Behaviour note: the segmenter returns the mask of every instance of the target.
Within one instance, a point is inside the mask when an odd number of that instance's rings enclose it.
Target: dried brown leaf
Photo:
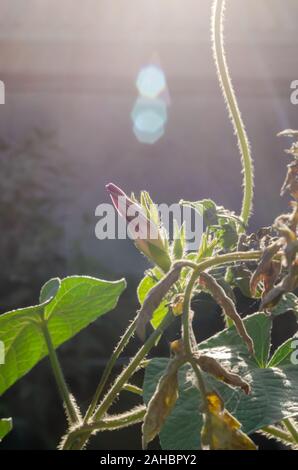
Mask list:
[[[152,441],[160,431],[166,419],[171,412],[178,398],[178,370],[182,362],[179,357],[175,357],[170,362],[165,373],[159,381],[154,394],[148,404],[147,409],[142,428],[142,434],[143,432],[142,441],[143,449],[147,448],[148,443]]]
[[[257,267],[252,276],[250,282],[250,289],[253,296],[255,297],[258,285],[261,281],[264,282],[264,293],[266,293],[272,288],[278,277],[280,270],[280,263],[273,261],[274,256],[277,254],[281,246],[280,240],[274,243],[265,249]]]
[[[233,321],[238,332],[246,344],[248,349],[251,354],[254,354],[254,347],[253,342],[251,338],[247,332],[244,324],[241,318],[237,312],[235,305],[231,298],[227,296],[224,290],[213,277],[209,274],[205,273],[201,273],[199,280],[210,292],[214,299],[221,307],[226,315]]]
[[[251,390],[249,384],[245,381],[238,375],[231,372],[227,370],[215,359],[209,356],[205,355],[197,355],[195,358],[200,367],[203,371],[208,373],[212,375],[226,383],[233,386],[241,388],[245,394],[249,394]]]
[[[142,306],[139,312],[136,327],[136,331],[139,337],[143,340],[145,339],[146,327],[150,321],[152,317],[153,313],[157,308],[167,293],[174,284],[178,281],[180,274],[182,267],[183,269],[184,263],[182,262],[180,263],[176,263],[174,267],[152,288],[146,297]]]

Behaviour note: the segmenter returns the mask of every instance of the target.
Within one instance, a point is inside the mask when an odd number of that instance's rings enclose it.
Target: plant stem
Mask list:
[[[196,362],[193,358],[189,358],[191,359],[189,361],[195,373],[198,383],[202,398],[203,399],[204,407],[203,409],[205,413],[208,413],[208,409],[207,396],[207,392],[203,376],[200,368]]]
[[[232,262],[237,261],[250,260],[254,260],[259,259],[262,254],[262,251],[249,251],[247,252],[237,252],[214,256],[198,263],[193,263],[192,266],[194,269],[185,291],[184,299],[183,312],[183,327],[184,347],[187,355],[191,354],[190,316],[191,302],[192,293],[194,285],[201,272],[205,271],[205,270],[214,266]]]
[[[78,414],[77,410],[73,402],[64,377],[63,372],[61,367],[54,347],[52,341],[46,322],[43,318],[41,325],[41,330],[44,336],[47,347],[49,354],[50,361],[52,369],[56,382],[59,391],[63,402],[65,406],[67,415],[72,425],[80,422],[80,418]]]
[[[261,431],[283,441],[284,441],[290,444],[295,444],[295,442],[291,435],[281,429],[278,428],[274,426],[266,426],[261,429]]]
[[[247,261],[258,260],[262,256],[263,252],[260,250],[256,250],[257,251],[234,252],[221,255],[217,255],[211,258],[208,258],[196,264],[196,270],[199,270],[201,272],[212,267],[238,261]],[[280,256],[278,255],[275,257],[277,258]]]
[[[191,263],[188,265],[194,269],[186,288],[184,297],[183,312],[182,322],[183,326],[183,339],[185,352],[192,366],[193,366],[191,359],[192,357],[192,322],[190,317],[192,293],[194,285],[201,272],[205,271],[205,270],[214,266],[236,261],[251,260],[259,259],[262,254],[262,251],[250,251],[246,252],[237,252],[214,256],[198,263]],[[204,393],[203,384],[202,386],[202,396]]]
[[[293,419],[289,418],[285,419],[282,422],[289,432],[293,438],[295,443],[298,443],[298,431],[296,427],[296,424]]]
[[[109,431],[121,429],[130,426],[134,425],[142,421],[145,415],[146,411],[146,406],[142,405],[130,411],[114,416],[112,415],[105,419],[87,424],[83,424],[75,429],[67,436],[62,445],[63,450],[69,450],[73,448],[74,443],[79,442],[85,441],[87,435],[89,438],[90,434],[91,434],[97,431]]]
[[[159,326],[150,336],[134,357],[129,364],[124,370],[118,377],[111,388],[106,396],[102,401],[94,415],[94,419],[100,419],[100,417],[104,415],[122,388],[127,382],[131,376],[137,369],[141,361],[149,352],[155,344],[158,338],[167,327],[172,322],[174,318],[173,314],[170,311],[165,317]]]
[[[249,142],[245,128],[237,102],[237,99],[235,94],[230,76],[225,54],[223,37],[224,27],[224,20],[225,0],[215,0],[213,5],[212,26],[212,37],[214,57],[220,83],[224,98],[228,108],[229,113],[238,142],[239,149],[241,154],[241,160],[243,172],[243,197],[241,213],[241,218],[246,226],[252,211],[253,200],[254,180],[253,160],[252,160]],[[243,227],[239,229],[243,232]]]
[[[153,332],[128,365],[117,378],[111,388],[103,399],[96,411],[92,417],[93,422],[101,420],[115,399],[129,379],[139,367],[141,362],[144,358],[154,346],[159,337],[175,318],[171,312],[167,314],[157,329],[153,331]],[[72,433],[70,433],[63,448],[65,450],[73,449],[74,450],[81,449],[90,437],[91,432],[88,431],[78,439],[72,436]]]
[[[109,417],[93,423],[85,425],[83,426],[81,431],[82,433],[86,431],[91,432],[95,430],[114,430],[123,428],[132,425],[136,424],[142,421],[145,415],[146,411],[146,406],[143,405],[127,413],[125,413],[115,416],[109,416]]]
[[[118,394],[127,383],[132,374],[143,364],[144,359],[155,343],[160,334],[164,331],[174,318],[170,311],[160,325],[151,335],[129,364],[118,377],[109,391],[102,401],[95,413],[90,415],[89,419],[94,418],[97,422],[104,415]],[[193,286],[200,272],[217,265],[238,261],[259,259],[262,254],[262,251],[251,251],[247,252],[236,252],[228,254],[216,256],[197,263],[186,261],[185,264],[194,270],[186,290],[184,302],[183,325],[185,344],[190,345],[189,316],[190,304]],[[117,355],[122,349],[134,332],[136,318],[126,332],[115,350],[110,362],[107,366],[108,370],[112,367],[118,357]],[[72,433],[70,433],[63,448],[66,449],[79,449],[83,447],[89,438],[91,433],[87,432],[78,439],[74,439]],[[103,378],[101,380],[96,393],[97,397],[102,393],[103,387]],[[104,383],[105,385],[109,373],[104,374]],[[191,347],[186,346],[188,353],[191,353]],[[87,424],[86,416],[83,423]],[[92,407],[94,407],[95,399],[94,400]]]
[[[129,383],[128,383],[123,386],[122,390],[124,390],[135,394],[141,396],[143,395],[143,390],[139,387]]]
[[[126,331],[120,340],[113,353],[106,366],[93,398],[90,405],[84,418],[84,422],[86,423],[93,413],[98,403],[98,401],[103,391],[112,370],[118,358],[124,349],[135,332],[137,316],[135,318],[130,324]]]
[[[185,292],[183,310],[182,327],[183,325],[183,341],[184,349],[187,360],[192,367],[197,379],[198,385],[204,405],[203,408],[207,416],[209,416],[209,412],[207,398],[207,393],[203,375],[200,368],[196,362],[194,358],[194,349],[197,344],[193,344],[195,338],[192,325],[191,306],[191,300],[193,288],[195,282],[201,271],[198,264],[196,269],[194,270],[188,283]]]
[[[183,337],[184,349],[186,354],[188,358],[192,358],[192,337],[191,324],[192,320],[190,316],[191,308],[191,300],[193,287],[196,280],[199,275],[200,269],[199,271],[197,267],[193,272],[185,290],[183,310],[182,324],[183,326]]]

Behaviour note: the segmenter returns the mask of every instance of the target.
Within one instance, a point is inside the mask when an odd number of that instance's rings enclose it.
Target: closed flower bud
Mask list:
[[[165,272],[169,270],[171,263],[166,244],[161,235],[159,228],[156,223],[149,219],[148,219],[144,210],[140,205],[129,198],[124,192],[124,191],[111,182],[105,186],[112,200],[113,204],[120,216],[126,220],[128,232],[133,240],[137,248],[150,260]]]

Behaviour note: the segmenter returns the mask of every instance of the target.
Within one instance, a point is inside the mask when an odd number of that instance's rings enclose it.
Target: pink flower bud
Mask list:
[[[142,207],[136,203],[131,200],[121,189],[112,183],[110,183],[105,187],[109,193],[112,200],[113,204],[120,216],[126,219],[127,223],[129,224],[137,218],[136,224],[130,224],[133,225],[134,232],[130,231],[133,239],[151,239],[158,238],[158,229],[155,224],[149,221],[144,212]]]
[[[127,219],[127,211],[130,206],[134,204],[123,191],[119,187],[112,183],[106,184],[106,188],[112,200],[114,206],[119,214],[123,217]]]
[[[153,221],[148,219],[142,207],[127,196],[124,191],[112,183],[108,183],[106,188],[112,200],[114,206],[117,211],[128,223],[128,230],[138,249],[142,252],[151,260],[165,271],[169,269],[171,262],[165,247],[157,225]]]

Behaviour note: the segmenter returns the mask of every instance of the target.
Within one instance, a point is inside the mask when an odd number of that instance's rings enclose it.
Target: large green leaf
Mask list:
[[[12,419],[10,418],[6,418],[4,419],[0,419],[0,443],[6,435],[12,430]]]
[[[245,320],[245,324],[248,334],[253,338],[255,353],[255,362],[261,367],[265,367],[268,360],[270,349],[270,340],[272,323],[269,317],[264,314],[256,314],[249,317]],[[247,354],[247,359],[251,360],[247,353],[247,349],[245,344],[244,344],[234,326],[220,332],[201,344],[199,348],[212,348],[222,346],[228,346],[233,348],[237,351],[241,351],[246,356]]]
[[[241,390],[233,388],[205,374],[205,378],[210,388],[216,390],[223,398],[226,408],[242,423],[243,431],[249,434],[263,427],[277,422],[285,418],[298,414],[298,366],[290,364],[275,368],[266,368],[258,366],[265,362],[269,352],[270,344],[268,339],[271,320],[263,314],[255,314],[245,320],[246,327],[254,341],[256,352],[256,358],[250,357],[245,345],[237,334],[234,327],[227,329],[202,343],[199,348],[209,355],[215,358],[225,367],[240,375],[244,379],[250,383],[252,390],[251,395],[245,395]],[[180,395],[175,407],[165,424],[160,434],[161,447],[168,450],[194,450],[200,448],[200,435],[202,426],[201,401],[199,392],[194,384],[192,371],[188,365],[180,369],[179,378]],[[144,398],[146,403],[151,397],[159,379],[164,372],[168,362],[165,358],[152,359],[146,370],[144,384]]]
[[[57,347],[72,337],[99,317],[115,307],[119,297],[126,285],[125,280],[110,282],[86,276],[73,276],[63,279],[60,284],[55,280],[48,282],[41,291],[41,299],[46,301],[39,305],[12,311],[0,316],[0,341],[4,341],[5,349],[5,363],[0,366],[0,395],[25,374],[47,354],[47,348],[40,327],[41,314],[44,313],[54,346]]]

